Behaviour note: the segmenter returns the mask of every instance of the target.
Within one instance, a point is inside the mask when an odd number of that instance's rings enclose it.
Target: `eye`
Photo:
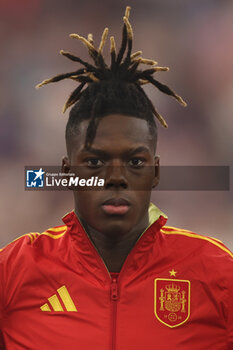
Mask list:
[[[137,167],[142,167],[144,164],[144,159],[139,158],[135,157],[136,158],[132,158],[129,162],[130,166]]]
[[[92,168],[98,168],[102,166],[103,164],[103,163],[100,159],[96,158],[88,158],[86,161],[88,166]]]

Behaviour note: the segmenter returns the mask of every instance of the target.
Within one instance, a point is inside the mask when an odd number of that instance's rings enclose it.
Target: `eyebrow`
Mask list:
[[[109,152],[104,151],[99,149],[93,148],[88,148],[90,149],[83,148],[81,152],[85,153],[90,153],[94,154],[98,156],[105,157],[109,156]],[[125,152],[124,153],[128,154],[126,155],[131,155],[131,156],[138,153],[144,152],[148,153],[150,152],[148,148],[144,146],[138,146],[140,147],[130,149]]]

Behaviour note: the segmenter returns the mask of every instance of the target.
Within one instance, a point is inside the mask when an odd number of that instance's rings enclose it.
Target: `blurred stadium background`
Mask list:
[[[233,25],[233,2],[225,0],[175,0],[134,0],[124,1],[104,0],[100,2],[92,0],[48,0],[0,0],[0,39],[1,45],[0,86],[0,158],[1,162],[0,181],[0,217],[1,227],[0,246],[27,232],[36,231],[41,232],[49,227],[61,224],[61,217],[73,208],[73,198],[71,192],[29,192],[24,190],[24,165],[58,165],[65,153],[64,130],[68,114],[62,115],[61,110],[65,100],[74,87],[74,81],[67,81],[48,86],[37,91],[34,87],[37,83],[56,74],[73,70],[76,65],[58,54],[61,48],[67,50],[87,59],[87,51],[80,42],[70,39],[68,35],[74,32],[85,36],[91,31],[98,42],[105,26],[110,27],[110,33],[115,35],[118,45],[121,37],[122,19],[126,5],[132,6],[131,19],[135,35],[134,50],[142,49],[144,57],[153,58],[161,65],[171,67],[168,73],[157,73],[158,79],[172,87],[189,103],[186,109],[179,106],[176,101],[149,87],[147,91],[158,110],[165,117],[170,127],[166,130],[159,126],[159,140],[158,151],[162,165],[224,165],[233,166],[233,47],[232,43]],[[233,249],[233,191],[231,186],[230,191],[165,191],[153,192],[151,200],[169,216],[168,225],[192,230],[196,232],[215,237],[223,241],[229,248]],[[108,55],[107,46],[104,53]]]

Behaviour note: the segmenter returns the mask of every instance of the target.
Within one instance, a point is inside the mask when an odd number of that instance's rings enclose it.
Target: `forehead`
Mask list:
[[[150,131],[149,126],[146,120],[135,117],[118,114],[112,114],[99,119],[96,134],[91,147],[100,148],[107,148],[108,150],[125,147],[126,148],[138,147],[140,145],[145,145],[150,148],[154,150],[154,139]],[[89,122],[89,120],[85,120],[80,123],[79,130],[77,137],[73,146],[76,150],[83,148],[85,143],[86,133]]]

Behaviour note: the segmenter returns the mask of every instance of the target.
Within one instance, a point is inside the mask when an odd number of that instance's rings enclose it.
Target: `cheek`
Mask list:
[[[74,194],[76,208],[83,219],[91,217],[96,216],[98,210],[98,206],[96,203],[98,202],[98,198],[95,192],[95,194],[94,195],[94,191],[75,191]]]
[[[144,198],[147,197],[146,191],[150,194],[155,176],[155,170],[154,166],[151,165],[147,166],[141,170],[137,171],[136,170],[134,174],[129,174],[128,178],[129,180],[129,186],[133,191],[138,192],[140,192],[135,194],[139,197],[140,200],[140,197]],[[140,194],[141,191],[141,195]]]
[[[140,216],[142,216],[148,211],[149,203],[150,205],[151,192],[149,191],[137,191],[137,198],[138,212]]]

